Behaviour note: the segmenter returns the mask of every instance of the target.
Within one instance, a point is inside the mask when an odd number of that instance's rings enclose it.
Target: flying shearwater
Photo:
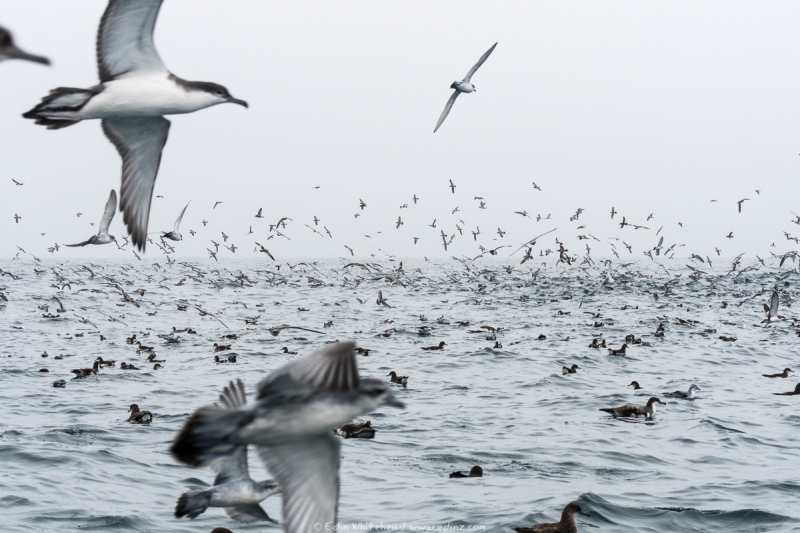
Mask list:
[[[469,71],[462,81],[455,81],[451,84],[450,88],[454,89],[454,92],[449,99],[437,123],[434,133],[438,130],[448,115],[456,99],[460,93],[470,93],[476,91],[476,87],[471,82],[471,78],[494,50],[498,43],[495,43],[488,51],[484,53],[478,61]]]
[[[50,61],[45,57],[30,54],[17,47],[14,43],[12,35],[7,29],[0,27],[0,62],[5,60],[16,59],[24,60],[42,64],[49,65]]]
[[[183,208],[181,213],[174,223],[173,231],[169,232],[163,232],[162,237],[175,241],[182,241],[182,236],[179,231],[179,227],[186,210],[188,206],[191,201]]]
[[[64,245],[70,247],[82,247],[89,244],[96,245],[108,244],[116,240],[114,236],[109,234],[108,231],[116,209],[117,201],[116,192],[112,189],[106,204],[102,218],[99,225],[98,233],[87,240],[83,242],[75,244],[70,244]]]
[[[217,473],[213,487],[207,490],[196,490],[183,493],[178,500],[174,514],[177,519],[187,515],[191,520],[206,511],[208,507],[222,507],[228,516],[240,522],[249,523],[264,520],[274,522],[258,503],[281,490],[273,480],[257,482],[250,477],[247,456],[247,445],[237,447],[231,454],[213,463],[212,467]],[[220,396],[221,407],[234,411],[241,409],[246,403],[245,389],[240,379],[229,384]]]
[[[83,120],[101,119],[103,132],[116,148],[122,159],[120,209],[134,245],[142,252],[146,247],[148,221],[154,186],[170,125],[164,115],[189,113],[223,103],[233,103],[247,107],[247,102],[232,97],[225,87],[214,83],[186,81],[170,73],[159,57],[153,42],[153,31],[162,0],[110,0],[99,24],[96,46],[100,83],[87,89],[62,87],[54,89],[37,105],[22,116],[51,129],[59,129],[73,125]]]
[[[309,355],[295,360],[273,372],[257,385],[257,397],[254,404],[235,410],[217,406],[204,406],[192,414],[174,441],[170,451],[177,460],[191,466],[203,466],[216,459],[234,453],[241,445],[254,444],[266,466],[283,491],[283,509],[284,531],[292,533],[312,532],[314,524],[336,523],[339,491],[340,444],[330,431],[358,416],[369,413],[384,405],[403,407],[402,403],[395,399],[388,383],[374,379],[361,379],[358,371],[354,342],[342,342],[323,347]]]

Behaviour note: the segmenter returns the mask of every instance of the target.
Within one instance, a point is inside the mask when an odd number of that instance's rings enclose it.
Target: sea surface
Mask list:
[[[251,260],[212,262],[3,262],[0,288],[9,302],[0,301],[0,530],[4,532],[208,532],[221,525],[236,532],[280,531],[280,526],[236,524],[217,508],[192,521],[172,517],[180,493],[209,486],[215,474],[176,463],[167,449],[192,410],[215,400],[228,381],[241,377],[250,395],[259,379],[297,356],[281,353],[282,346],[303,355],[332,341],[353,340],[370,352],[359,356],[360,375],[384,378],[392,370],[409,377],[408,386],[395,388],[406,409],[383,408],[362,418],[378,429],[374,439],[343,440],[338,531],[431,530],[509,531],[513,527],[558,520],[562,508],[573,500],[592,516],[578,518],[581,532],[800,532],[800,397],[771,394],[793,390],[800,377],[770,379],[760,376],[790,367],[800,373],[800,341],[797,324],[798,272],[718,263],[697,273],[675,259],[662,266],[650,261],[613,266],[614,283],[603,286],[606,265],[541,265],[493,258],[473,261],[306,261],[298,264]],[[616,419],[597,409],[647,401],[651,395],[665,400],[652,421]],[[643,340],[621,357],[587,347],[595,337],[618,349],[630,333]],[[167,362],[155,371],[126,339],[134,334]],[[74,380],[70,369],[90,366],[97,356],[118,361],[95,376]],[[782,319],[765,327],[763,306],[777,288]],[[127,409],[132,402],[155,414],[150,425],[129,424]],[[238,362],[215,365],[213,343],[230,344]],[[694,382],[701,390],[693,401],[669,399],[662,392],[687,389]],[[483,466],[483,478],[449,479],[450,472]],[[256,453],[249,454],[254,479],[269,478]],[[158,337],[173,329],[194,328],[197,334],[180,333],[177,345]],[[261,504],[270,515],[280,519],[280,494]],[[43,318],[42,304],[56,315],[56,295],[67,309],[55,319]],[[268,328],[285,325],[314,329],[322,333],[286,329],[273,336]],[[578,374],[562,375],[562,366],[580,365]],[[137,366],[139,371],[120,371],[122,360]],[[420,350],[445,341],[443,351]],[[57,378],[67,380],[65,389],[51,386]],[[125,302],[117,285],[139,304]],[[379,289],[390,307],[376,304]],[[663,338],[653,336],[660,323],[666,328]],[[643,386],[638,392],[627,386],[634,379]]]

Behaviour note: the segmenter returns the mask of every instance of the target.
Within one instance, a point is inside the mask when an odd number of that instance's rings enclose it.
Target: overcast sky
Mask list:
[[[610,256],[610,242],[634,259],[657,243],[656,231],[663,226],[664,246],[686,243],[679,254],[721,255],[781,253],[798,247],[782,233],[800,234],[790,211],[800,212],[800,2],[586,2],[564,1],[540,2],[283,2],[203,0],[165,0],[156,28],[155,43],[166,66],[181,78],[221,83],[251,108],[226,105],[174,117],[155,190],[149,232],[167,230],[190,199],[175,257],[200,257],[223,230],[246,256],[258,240],[280,258],[348,256],[347,244],[361,257],[381,251],[403,257],[477,255],[479,246],[516,245],[550,229],[559,230],[539,243],[554,249],[555,235],[581,256],[589,242],[595,256]],[[52,67],[9,61],[0,64],[0,155],[0,257],[14,256],[18,245],[44,259],[49,245],[84,241],[95,232],[110,189],[119,189],[121,160],[94,120],[53,132],[20,117],[55,86],[87,87],[98,83],[94,47],[97,26],[106,1],[5,0],[0,24],[11,30],[22,49],[51,57]],[[497,41],[499,46],[473,78],[477,93],[461,95],[438,133],[431,133],[456,81]],[[112,245],[60,250],[55,257],[134,257]],[[285,215],[292,218],[283,238],[269,239],[269,225]],[[316,214],[334,236],[323,239],[306,227]],[[120,240],[126,233],[118,212],[110,231]],[[651,230],[618,229],[622,216]],[[456,235],[449,252],[442,248],[440,230]],[[632,257],[613,237],[634,245]],[[160,258],[160,251],[150,244],[146,256]],[[579,207],[586,210],[576,222],[568,220]],[[590,234],[602,240],[579,241],[576,236]],[[483,196],[487,209],[480,210],[474,196]],[[738,214],[736,201],[750,197]],[[481,228],[477,243],[469,232]],[[552,220],[534,221],[539,212]],[[513,212],[526,210],[534,220]],[[253,218],[262,207],[265,219]],[[395,230],[398,215],[405,223]]]

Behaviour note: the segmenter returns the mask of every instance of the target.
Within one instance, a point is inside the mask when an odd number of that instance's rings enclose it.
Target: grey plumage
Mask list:
[[[265,520],[276,523],[258,504],[268,497],[280,491],[277,484],[272,480],[256,482],[250,478],[247,457],[247,445],[236,447],[232,453],[210,464],[217,473],[212,489],[191,491],[182,494],[178,500],[174,513],[176,518],[186,517],[193,519],[206,511],[208,507],[222,507],[229,516],[239,522],[248,523]],[[228,410],[242,409],[246,403],[245,389],[240,379],[226,387],[220,397],[221,407]]]
[[[284,530],[293,533],[305,533],[312,530],[314,523],[336,523],[339,491],[339,444],[330,431],[358,416],[369,413],[383,405],[404,406],[394,399],[388,383],[375,379],[359,379],[354,343],[344,342],[327,346],[307,356],[295,360],[275,371],[257,385],[257,398],[253,404],[233,410],[220,406],[208,406],[198,409],[188,420],[172,445],[171,452],[178,461],[193,466],[203,466],[237,451],[241,445],[254,444],[267,467],[283,491]]]

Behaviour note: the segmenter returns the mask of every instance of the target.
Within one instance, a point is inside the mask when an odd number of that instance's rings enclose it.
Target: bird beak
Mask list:
[[[588,513],[581,511],[578,512],[578,513],[584,516],[590,517],[592,516]]]
[[[50,65],[50,60],[46,57],[30,54],[14,46],[6,49],[5,53],[8,58],[25,60],[46,65]]]
[[[401,409],[405,409],[405,404],[393,396],[387,400],[385,404],[389,406]]]
[[[249,107],[247,102],[243,100],[231,97],[226,100],[227,103],[231,103],[240,105],[246,108],[248,108]]]

